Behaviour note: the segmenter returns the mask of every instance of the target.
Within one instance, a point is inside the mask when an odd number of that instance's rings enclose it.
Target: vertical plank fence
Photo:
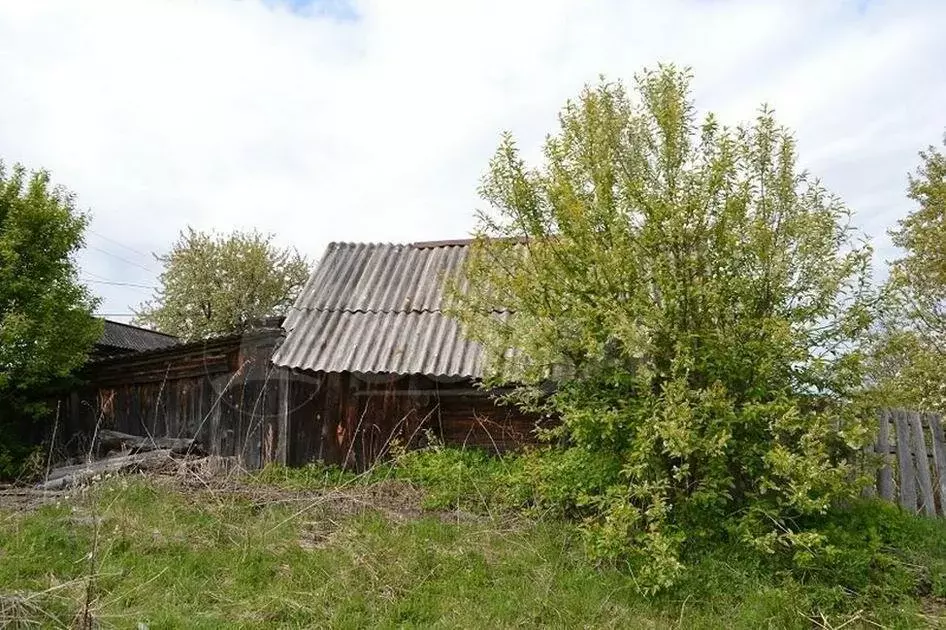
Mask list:
[[[880,459],[880,466],[877,471],[876,490],[880,497],[899,504],[903,509],[931,516],[946,516],[946,445],[941,415],[898,409],[880,410],[878,417],[879,423],[874,451]]]

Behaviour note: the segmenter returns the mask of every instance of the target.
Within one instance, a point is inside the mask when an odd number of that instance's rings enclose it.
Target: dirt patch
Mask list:
[[[24,487],[0,486],[0,512],[16,512],[33,510],[46,505],[54,505],[59,503],[68,496],[68,492],[64,491],[39,490],[34,488]]]
[[[337,542],[343,530],[337,522],[331,519],[318,519],[320,520],[308,521],[301,523],[300,531],[298,541],[300,547],[305,550],[312,551],[326,548]]]
[[[928,596],[921,599],[921,613],[920,615],[929,626],[939,628],[946,627],[946,598],[932,596]]]
[[[278,486],[254,483],[242,475],[228,475],[202,480],[196,483],[191,479],[163,476],[152,476],[155,482],[182,491],[213,498],[239,498],[250,502],[257,508],[282,505],[294,508],[301,514],[316,512],[332,514],[336,516],[353,516],[372,511],[378,511],[395,520],[402,521],[428,514],[423,508],[424,492],[407,482],[392,480],[368,484],[354,484],[308,490],[283,488]]]

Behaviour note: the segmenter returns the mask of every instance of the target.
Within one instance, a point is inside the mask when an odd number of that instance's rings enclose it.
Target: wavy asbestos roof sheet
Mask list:
[[[108,353],[137,352],[169,347],[179,343],[179,339],[174,336],[127,324],[105,319],[103,333],[96,345],[100,353]]]
[[[311,371],[414,374],[475,377],[482,376],[482,347],[464,337],[457,322],[442,312],[446,282],[459,273],[468,253],[469,241],[443,241],[408,245],[331,243],[285,320],[286,338],[272,360],[276,365]]]

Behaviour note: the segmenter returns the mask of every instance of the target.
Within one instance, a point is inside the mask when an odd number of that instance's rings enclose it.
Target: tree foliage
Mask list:
[[[872,332],[869,349],[865,360],[867,374],[865,395],[876,407],[901,408],[946,412],[946,382],[942,368],[944,356],[938,348],[930,344],[928,336],[915,328],[898,321],[898,314],[903,314],[902,305],[897,301],[887,299],[883,308],[884,317]]]
[[[920,152],[921,163],[916,172],[909,177],[908,197],[917,203],[919,207],[898,223],[900,228],[891,232],[893,243],[905,251],[905,255],[893,263],[891,270],[891,286],[903,300],[906,319],[940,347],[946,339],[946,230],[946,155],[931,145],[927,150]]]
[[[94,343],[101,334],[101,322],[92,316],[96,301],[78,280],[74,256],[82,246],[88,217],[76,209],[74,196],[62,188],[51,186],[49,174],[45,171],[29,172],[20,164],[8,169],[0,162],[0,472],[9,465],[11,453],[19,446],[30,420],[42,414],[51,387],[67,377],[84,362]]]
[[[812,177],[797,170],[795,140],[766,107],[751,124],[728,129],[710,114],[698,122],[686,71],[663,67],[637,76],[635,95],[604,79],[564,106],[558,131],[547,138],[541,165],[528,167],[510,135],[503,138],[480,190],[489,207],[478,214],[478,232],[462,283],[454,290],[456,315],[489,352],[489,383],[518,382],[514,402],[561,418],[551,435],[562,457],[545,469],[558,485],[547,490],[554,502],[585,519],[590,547],[598,557],[629,560],[645,591],[668,585],[678,577],[686,551],[703,538],[725,533],[764,549],[808,553],[823,539],[800,523],[858,490],[851,458],[868,432],[850,398],[861,381],[859,349],[870,319],[869,249],[849,223],[850,212]]]
[[[874,395],[883,403],[946,412],[946,378],[941,367],[946,359],[946,236],[946,155],[935,146],[920,152],[920,166],[909,178],[908,197],[918,205],[891,233],[893,243],[904,251],[904,255],[891,263],[890,276],[884,290],[885,305],[883,321],[875,332],[872,346],[870,369]]]
[[[157,330],[191,340],[245,330],[254,320],[283,314],[292,303],[309,274],[309,263],[293,249],[276,247],[271,236],[254,231],[246,232],[237,231],[225,236],[201,232],[189,227],[180,234],[168,254],[157,257],[164,267],[160,280],[161,286],[152,300],[140,306],[136,313],[138,322],[154,326]]]

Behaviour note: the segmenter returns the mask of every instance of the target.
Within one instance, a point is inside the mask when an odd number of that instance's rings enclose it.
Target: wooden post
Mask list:
[[[69,398],[69,422],[70,426],[66,429],[70,432],[85,432],[89,430],[89,427],[80,427],[80,398],[77,391],[71,391]],[[69,433],[64,432],[67,436]]]
[[[934,463],[936,470],[937,489],[939,494],[939,499],[940,513],[946,513],[946,440],[944,440],[944,434],[940,415],[936,414],[928,414],[927,418],[929,425],[932,439]]]
[[[282,465],[288,465],[288,460],[289,418],[291,410],[290,405],[290,372],[288,368],[279,368],[278,381],[278,400],[277,423],[277,443],[275,457],[275,462]]]
[[[212,405],[208,413],[209,415],[210,437],[208,447],[212,455],[227,456],[234,454],[229,450],[229,438],[226,427],[221,427],[221,421],[224,416],[221,409],[227,404],[226,400],[229,375],[225,373],[216,377],[211,381],[212,385],[211,389]]]
[[[913,448],[920,493],[920,507],[925,515],[935,516],[935,506],[930,469],[930,465],[927,453],[925,437],[921,424],[920,414],[914,411],[909,413]]]
[[[882,463],[877,472],[877,482],[878,492],[881,498],[890,501],[894,501],[894,495],[893,474],[890,465],[890,452],[889,433],[890,411],[885,409],[879,412],[879,423],[876,450],[882,459]]]
[[[899,502],[902,507],[914,513],[917,511],[916,484],[914,466],[910,450],[910,443],[909,426],[905,412],[897,409],[894,414],[897,442],[896,446],[899,472]]]

